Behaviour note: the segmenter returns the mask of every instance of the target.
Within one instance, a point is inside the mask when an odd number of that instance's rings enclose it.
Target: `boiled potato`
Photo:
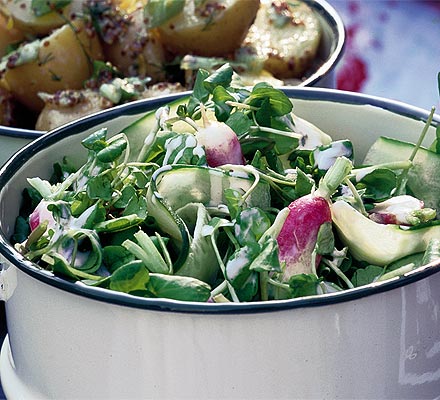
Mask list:
[[[23,41],[25,37],[24,33],[8,25],[8,19],[0,13],[0,58],[6,54],[6,50],[8,45],[16,43]]]
[[[158,28],[162,41],[167,48],[174,53],[179,55],[194,54],[204,56],[225,56],[234,51],[242,42],[256,15],[259,5],[259,0],[208,0],[204,1],[188,0],[185,4],[183,11],[160,26]]]
[[[39,111],[43,108],[44,104],[38,95],[39,92],[54,93],[59,90],[66,89],[78,89],[82,88],[84,81],[89,78],[93,71],[92,60],[103,60],[102,48],[96,35],[90,37],[85,31],[81,23],[77,22],[73,24],[67,24],[56,30],[49,36],[39,41],[33,42],[26,46],[37,46],[37,55],[35,59],[30,59],[20,65],[10,65],[5,70],[0,81],[0,86],[10,91],[17,100],[32,110]],[[9,57],[13,60],[16,54]],[[17,52],[23,53],[23,48]]]
[[[273,1],[263,0],[254,23],[251,27],[245,40],[243,46],[249,48],[263,64],[263,68],[279,79],[300,78],[315,58],[320,41],[322,28],[317,17],[308,5],[300,1]]]
[[[99,95],[98,91],[86,90],[65,90],[52,95],[42,95],[45,101],[45,106],[38,117],[35,128],[42,131],[48,131],[69,122],[89,114],[112,107],[113,103]]]
[[[101,94],[98,90],[85,89],[81,90],[69,90],[61,91],[51,95],[47,94],[40,94],[45,101],[45,105],[37,120],[35,129],[43,131],[48,131],[69,122],[92,113],[109,108],[115,105]],[[173,83],[162,82],[150,86],[140,93],[138,98],[149,98],[181,92],[185,90],[179,83]]]
[[[15,28],[23,32],[38,35],[45,35],[49,33],[54,29],[59,27],[65,24],[71,12],[71,6],[70,4],[64,7],[61,12],[53,11],[47,13],[40,16],[37,16],[32,8],[32,0],[0,0],[0,11],[7,17],[12,19]],[[80,0],[73,0],[73,4],[77,3]],[[39,4],[44,4],[42,0]]]
[[[143,9],[139,8],[130,14],[130,23],[127,27],[127,30],[118,37],[112,42],[103,44],[103,48],[106,60],[110,62],[120,70],[124,75],[128,76],[151,77],[153,82],[157,82],[165,79],[164,65],[165,61],[165,51],[156,30],[147,30],[144,22]]]

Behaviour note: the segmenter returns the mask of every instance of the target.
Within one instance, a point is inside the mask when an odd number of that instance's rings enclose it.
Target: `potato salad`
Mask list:
[[[251,85],[258,81],[268,81],[277,86],[302,80],[311,68],[319,65],[318,50],[321,39],[322,30],[317,14],[303,1],[214,0],[0,0],[0,125],[4,125],[46,131],[76,118],[132,100],[191,89],[198,67],[213,71],[226,62],[230,63],[242,83]]]

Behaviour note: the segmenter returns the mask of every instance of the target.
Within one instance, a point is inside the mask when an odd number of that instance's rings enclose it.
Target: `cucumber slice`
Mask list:
[[[352,255],[358,260],[365,261],[373,265],[382,266],[392,263],[404,257],[417,253],[424,252],[429,244],[430,240],[440,238],[440,225],[436,225],[412,230],[405,230],[396,225],[379,224],[366,217],[356,210],[350,205],[344,201],[338,200],[332,204],[332,218],[341,239],[345,246],[349,248]]]
[[[420,148],[417,153],[413,162],[413,166],[409,172],[407,185],[415,197],[419,198],[420,200],[424,201],[426,207],[436,209],[440,214],[440,155],[424,148]],[[410,143],[386,137],[380,137],[372,146],[369,150],[364,161],[364,165],[372,165],[390,162],[408,160],[416,145]]]
[[[155,127],[157,122],[156,117],[156,109],[146,113],[145,115],[122,130],[126,135],[128,139],[131,151],[130,156],[131,161],[135,160],[141,149],[147,136]],[[167,104],[170,108],[170,117],[176,116],[176,112],[179,106],[187,103],[189,99],[189,96],[183,96]],[[177,131],[178,127],[172,127]],[[184,128],[188,128],[187,123]]]
[[[222,204],[226,204],[226,200],[224,196],[224,190],[229,188],[238,190],[244,194],[252,185],[254,181],[250,176],[239,175],[219,169],[200,166],[182,165],[177,164],[165,166],[156,171],[152,178],[151,187],[158,198],[163,198],[171,209],[176,210],[189,203],[201,203],[206,207],[215,209]],[[270,194],[269,185],[264,182],[260,182],[246,200],[247,207],[259,207],[267,210],[270,206]]]

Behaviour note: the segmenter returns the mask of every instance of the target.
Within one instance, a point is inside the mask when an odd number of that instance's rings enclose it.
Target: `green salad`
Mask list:
[[[245,302],[287,299],[336,292],[395,277],[440,258],[440,127],[429,149],[420,145],[432,121],[433,109],[417,144],[413,144],[385,137],[378,138],[361,165],[354,165],[353,146],[349,140],[334,140],[315,126],[295,115],[291,101],[284,92],[262,82],[250,88],[236,86],[232,68],[227,64],[212,73],[199,69],[193,93],[150,112],[118,134],[109,137],[106,129],[99,129],[81,142],[88,159],[81,165],[75,165],[75,160],[65,158],[56,163],[51,179],[29,178],[13,237],[15,248],[29,260],[67,280],[143,297],[202,302]]]

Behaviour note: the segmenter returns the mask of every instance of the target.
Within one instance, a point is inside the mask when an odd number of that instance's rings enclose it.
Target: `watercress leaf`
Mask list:
[[[266,120],[271,117],[282,116],[291,112],[293,108],[293,106],[289,98],[283,91],[274,88],[265,82],[256,84],[248,98],[246,99],[246,103],[255,107],[263,108],[263,112],[267,115],[261,115],[262,120]]]
[[[243,197],[239,191],[235,189],[229,188],[228,188],[224,190],[224,196],[230,215],[232,219],[235,219],[241,210],[241,206],[243,203]]]
[[[324,222],[320,227],[318,231],[317,240],[315,247],[317,254],[323,255],[326,254],[330,254],[333,252],[335,243],[333,231],[331,222]]]
[[[274,148],[275,142],[272,138],[266,137],[260,137],[255,136],[251,137],[247,137],[241,140],[240,142],[242,149],[243,155],[248,157],[254,153],[259,152],[264,155],[265,155]]]
[[[240,289],[248,279],[252,272],[249,268],[253,260],[258,254],[259,250],[259,246],[254,243],[253,245],[247,246],[242,247],[235,251],[229,258],[226,263],[225,267],[226,273],[226,277],[231,283],[235,289]]]
[[[258,272],[268,271],[269,272],[282,272],[281,268],[278,255],[278,246],[276,240],[269,236],[268,235],[261,245],[261,249],[258,255],[254,259],[249,267],[250,270],[254,270]]]
[[[113,273],[110,278],[110,282],[109,286],[111,290],[139,295],[146,294],[148,293],[146,288],[150,279],[149,273],[148,271],[140,260],[133,260],[121,266],[116,270]]]
[[[99,175],[95,177],[90,177],[87,183],[87,194],[91,200],[92,199],[111,200],[113,191],[110,178],[106,175]]]
[[[232,107],[225,102],[229,101],[235,101],[235,98],[227,91],[225,87],[221,86],[216,86],[213,91],[213,98],[215,110],[215,115],[218,121],[224,122],[228,119],[231,113]]]
[[[209,72],[203,69],[199,69],[197,73],[193,89],[193,93],[188,102],[187,110],[188,114],[192,117],[198,107],[199,107],[200,103],[204,103],[209,97],[210,93],[207,89],[204,84],[205,79],[209,78]]]
[[[315,185],[315,181],[307,174],[300,169],[301,168],[296,168],[296,180],[295,191],[297,196],[300,197],[310,194],[312,190]]]
[[[365,189],[364,198],[368,198],[377,201],[383,200],[389,198],[395,189],[397,185],[397,179],[396,175],[392,170],[383,168],[378,168],[367,174],[357,183],[356,188],[359,189]]]
[[[107,128],[103,128],[96,131],[84,139],[83,139],[81,143],[84,147],[88,149],[96,152],[101,150],[107,146],[106,138],[107,132]]]
[[[225,122],[237,135],[238,136],[240,136],[248,132],[250,127],[252,123],[251,119],[242,111],[235,111],[229,115]]]
[[[138,196],[134,195],[130,200],[127,205],[123,212],[123,216],[127,216],[132,214],[137,215],[138,218],[144,220],[147,216],[147,203],[146,198],[142,195],[138,197]]]
[[[97,156],[98,160],[104,163],[112,162],[119,158],[126,148],[127,146],[127,142],[124,138],[120,138],[113,141],[106,147],[97,152]]]
[[[258,273],[252,271],[247,278],[243,283],[240,288],[235,288],[235,291],[240,301],[244,302],[248,302],[252,301],[258,292],[259,288],[259,278]]]
[[[92,202],[92,200],[87,196],[86,192],[78,192],[74,197],[71,202],[70,207],[70,211],[72,215],[72,216],[77,217],[83,213],[87,208],[91,206]]]
[[[146,23],[146,28],[151,29],[157,27],[163,24],[172,18],[180,13],[184,8],[185,4],[185,0],[149,0],[146,4],[144,8],[144,15]]]
[[[241,246],[250,245],[256,243],[271,225],[271,221],[265,212],[258,208],[254,207],[252,208],[246,208],[237,215],[234,231],[236,237]]]
[[[311,274],[298,274],[292,276],[289,280],[289,285],[292,291],[292,297],[299,297],[315,295],[318,293],[317,291],[320,280],[315,275]]]
[[[147,285],[147,288],[151,295],[158,298],[166,298],[183,301],[187,301],[206,302],[210,296],[211,287],[204,282],[194,278],[183,276],[173,276],[154,273],[150,273],[150,279]]]
[[[23,243],[28,237],[30,233],[30,229],[28,221],[24,217],[20,216],[19,215],[16,219],[15,223],[14,234],[12,235],[12,239],[13,243]]]
[[[384,271],[383,267],[373,265],[369,265],[364,268],[360,268],[355,271],[352,278],[352,282],[355,287],[357,287],[369,284],[375,281],[377,277],[379,277]]]
[[[116,208],[125,208],[133,197],[136,196],[136,190],[132,185],[128,184],[129,185],[124,186],[118,199],[112,205]]]
[[[214,90],[217,86],[222,86],[226,88],[230,86],[232,79],[233,73],[233,69],[230,64],[226,63],[219,68],[204,80],[204,87],[212,94]]]
[[[134,183],[136,187],[142,189],[146,187],[149,182],[150,178],[149,177],[144,171],[140,170],[134,170],[132,171],[132,175],[134,178]]]
[[[121,246],[115,245],[111,245],[103,247],[103,262],[106,267],[111,274],[117,269],[123,265],[134,260],[134,256],[128,250]]]
[[[106,210],[104,206],[100,203],[96,203],[96,204],[91,206],[83,213],[77,218],[78,223],[82,228],[87,229],[91,229],[98,223],[105,221],[106,215]]]

